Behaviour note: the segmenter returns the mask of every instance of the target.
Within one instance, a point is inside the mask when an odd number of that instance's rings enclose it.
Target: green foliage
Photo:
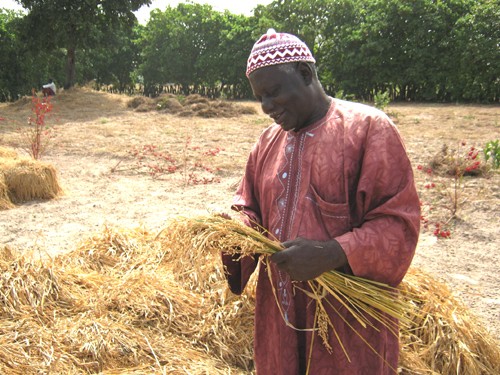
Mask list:
[[[383,91],[377,91],[377,92],[374,96],[374,103],[375,107],[383,111],[386,109],[390,102],[390,97],[388,92],[387,91],[381,92]]]
[[[84,1],[62,0],[18,0],[29,11],[25,24],[25,38],[31,48],[41,50],[54,50],[62,48],[66,50],[65,88],[73,87],[76,79],[76,62],[77,56],[76,51],[80,49],[97,47],[104,38],[118,28],[125,26],[132,27],[136,21],[133,11],[137,10],[144,4],[150,4],[152,0],[90,0]]]
[[[138,78],[134,74],[139,64],[141,57],[137,41],[143,29],[143,26],[137,25],[132,28],[122,25],[118,25],[113,33],[102,34],[98,47],[85,49],[80,55],[80,64],[77,64],[78,69],[81,73],[77,79],[83,82],[95,81],[95,85],[98,89],[105,85],[111,85],[120,92],[131,91]]]
[[[494,140],[496,141],[491,141],[487,142],[483,151],[486,163],[490,162],[491,160],[492,168],[497,170],[500,166],[500,144],[499,140]]]
[[[0,66],[2,67],[0,70],[0,101],[4,101],[8,100],[19,91],[20,80],[15,78],[17,74],[16,67],[18,59],[17,54],[18,41],[16,36],[14,23],[21,15],[8,10],[0,9]]]
[[[500,8],[498,0],[452,0],[446,1],[424,0],[407,1],[393,0],[276,0],[268,5],[258,5],[251,17],[218,12],[208,5],[187,2],[162,10],[154,10],[146,27],[138,25],[132,12],[151,0],[18,0],[27,10],[27,15],[0,10],[0,100],[9,100],[30,92],[32,87],[38,87],[50,77],[67,87],[92,80],[98,87],[111,84],[120,91],[127,91],[137,82],[144,83],[146,95],[158,95],[169,82],[178,85],[183,93],[204,92],[229,98],[251,97],[251,91],[245,76],[246,60],[255,40],[271,26],[278,31],[296,34],[308,44],[317,60],[318,74],[328,94],[338,93],[358,100],[378,102],[387,94],[389,101],[417,101],[454,102],[458,101],[497,102],[500,98],[500,52],[498,48],[500,37]]]
[[[175,8],[169,7],[163,12],[156,10],[151,13],[151,17],[140,42],[143,60],[139,70],[144,79],[147,95],[156,95],[162,86],[167,83],[176,83],[182,86],[184,94],[188,94],[200,86],[233,85],[240,86],[246,85],[246,79],[244,73],[246,66],[246,60],[253,41],[251,37],[252,21],[244,17],[214,11],[210,5],[190,4],[180,4]]]

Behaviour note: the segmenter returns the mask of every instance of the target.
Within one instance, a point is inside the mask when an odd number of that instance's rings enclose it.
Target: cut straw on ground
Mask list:
[[[144,228],[130,229],[106,227],[84,239],[73,251],[54,258],[40,258],[38,251],[23,248],[22,252],[7,248],[0,249],[0,373],[19,375],[46,373],[75,374],[232,374],[253,374],[253,327],[255,279],[251,280],[242,296],[234,296],[228,290],[219,254],[208,254],[194,247],[192,227],[167,226],[159,235]],[[401,284],[410,292],[402,294],[408,304],[414,306],[418,314],[410,313],[411,329],[401,332],[401,352],[400,371],[405,374],[500,374],[499,346],[476,319],[457,301],[452,297],[447,289],[427,274],[414,269]]]

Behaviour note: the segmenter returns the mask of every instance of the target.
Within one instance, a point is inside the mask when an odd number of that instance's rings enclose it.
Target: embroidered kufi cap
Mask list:
[[[316,61],[306,44],[294,35],[283,33],[278,33],[273,29],[269,29],[254,45],[247,62],[246,76],[248,77],[251,73],[257,69],[268,66],[298,61],[302,61],[315,63]]]

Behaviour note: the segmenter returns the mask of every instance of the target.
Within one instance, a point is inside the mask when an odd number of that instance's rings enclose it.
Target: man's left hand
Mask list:
[[[270,258],[280,270],[288,273],[292,280],[301,281],[312,280],[319,276],[323,273],[344,266],[347,262],[347,258],[341,246],[336,240],[332,240],[324,242],[310,240],[302,238],[299,238],[282,243],[285,249],[274,254]]]

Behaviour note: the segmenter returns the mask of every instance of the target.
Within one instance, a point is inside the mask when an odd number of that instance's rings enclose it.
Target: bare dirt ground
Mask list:
[[[211,211],[228,211],[234,191],[243,171],[247,155],[259,134],[270,122],[262,113],[229,118],[180,117],[155,111],[140,113],[127,108],[128,97],[94,92],[82,88],[60,93],[55,99],[54,116],[46,121],[56,125],[53,138],[43,159],[55,166],[65,194],[56,200],[30,202],[0,213],[0,244],[21,249],[39,249],[42,254],[54,255],[73,249],[79,241],[101,230],[103,226],[130,227],[144,226],[152,230],[161,230],[167,219],[175,216],[205,214]],[[455,295],[466,303],[496,338],[500,339],[500,176],[497,172],[485,177],[467,178],[459,193],[467,200],[459,205],[458,220],[451,223],[451,239],[438,239],[423,227],[413,266],[427,271],[448,284]],[[443,144],[454,145],[464,141],[469,145],[481,148],[489,141],[500,138],[500,106],[417,104],[397,104],[389,106],[387,112],[393,116],[405,142],[415,170],[419,191],[428,194],[424,186],[427,177],[417,170],[417,166],[426,164],[441,148]],[[129,151],[145,145],[155,145],[180,161],[198,155],[203,162],[220,169],[216,174],[220,182],[194,185],[185,182],[189,171],[182,169],[155,179],[137,167],[137,159]],[[10,104],[0,103],[0,145],[14,148],[22,155],[24,146],[15,127],[25,123],[31,111],[29,99]],[[436,207],[429,217],[433,220],[445,216],[446,210]],[[223,149],[213,159],[202,155],[203,150],[212,150],[218,147]],[[258,108],[256,103],[243,103]]]

